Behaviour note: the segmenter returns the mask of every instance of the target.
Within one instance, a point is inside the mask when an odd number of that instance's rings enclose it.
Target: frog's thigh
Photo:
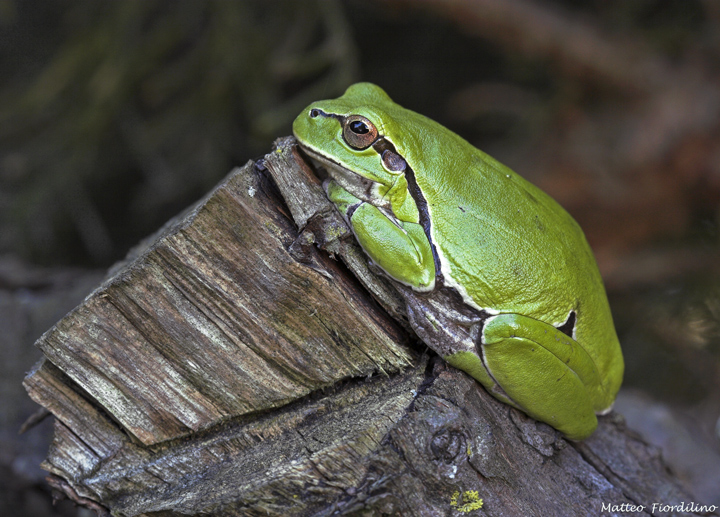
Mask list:
[[[389,219],[376,207],[367,203],[362,203],[351,213],[350,221],[357,239],[364,250],[374,262],[396,280],[419,289],[430,289],[434,286],[435,266],[430,244],[420,224],[403,222],[403,228],[399,227]]]
[[[598,376],[591,359],[578,343],[552,326],[529,317],[515,314],[501,314],[487,320],[483,332],[482,352],[484,361],[493,378],[514,402],[533,418],[547,423],[564,433],[570,439],[583,439],[590,435],[598,425],[593,405],[592,391],[598,382]]]

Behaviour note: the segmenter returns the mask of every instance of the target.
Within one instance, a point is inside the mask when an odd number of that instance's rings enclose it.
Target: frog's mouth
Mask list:
[[[387,201],[383,200],[379,192],[381,184],[364,177],[342,166],[342,165],[308,146],[298,143],[299,148],[309,157],[315,168],[318,177],[322,180],[330,178],[334,179],[340,186],[359,199],[377,206],[390,205]]]

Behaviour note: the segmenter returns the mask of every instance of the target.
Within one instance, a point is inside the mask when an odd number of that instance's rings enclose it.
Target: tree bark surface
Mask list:
[[[31,397],[55,415],[55,435],[43,467],[50,472],[49,483],[80,504],[112,515],[490,515],[610,515],[633,514],[675,515],[679,510],[653,511],[652,504],[676,505],[693,501],[665,467],[659,452],[626,427],[618,414],[601,417],[598,431],[585,442],[569,442],[554,430],[493,399],[473,379],[430,355],[409,329],[402,298],[388,281],[375,274],[347,228],[325,197],[320,183],[288,137],[262,160],[232,171],[212,192],[135,249],[84,302],[43,335],[37,343],[45,357],[27,376],[24,384]],[[628,505],[644,505],[644,512],[630,511]]]

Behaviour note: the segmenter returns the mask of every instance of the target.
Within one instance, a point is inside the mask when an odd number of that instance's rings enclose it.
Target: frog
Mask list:
[[[422,337],[434,328],[434,338],[424,340],[449,364],[471,375],[495,398],[560,431],[569,440],[585,440],[597,429],[598,416],[610,412],[623,379],[624,362],[602,277],[584,233],[573,217],[545,192],[441,124],[395,103],[381,87],[367,82],[351,85],[341,97],[311,103],[293,121],[293,133],[302,152],[327,173],[323,186],[328,198],[344,219],[371,264],[397,286],[421,298],[442,291],[449,310],[471,316],[476,325],[471,339],[453,339],[429,313],[416,315],[414,327]]]

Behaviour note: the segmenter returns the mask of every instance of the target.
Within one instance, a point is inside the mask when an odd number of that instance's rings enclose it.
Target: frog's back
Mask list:
[[[578,224],[556,201],[520,176],[445,128],[437,124],[445,134],[439,141],[445,142],[444,148],[432,148],[432,141],[413,148],[426,150],[423,159],[413,162],[426,164],[432,172],[412,170],[426,199],[431,221],[443,221],[443,225],[431,226],[432,240],[436,247],[445,284],[458,290],[468,303],[491,313],[519,313],[556,326],[563,324],[574,310],[577,323],[573,337],[596,359],[603,378],[608,371],[618,371],[616,361],[622,361],[619,346],[601,277],[591,250]],[[608,379],[608,390],[615,393],[620,383],[619,379]],[[616,350],[618,353],[600,353],[599,350]]]

